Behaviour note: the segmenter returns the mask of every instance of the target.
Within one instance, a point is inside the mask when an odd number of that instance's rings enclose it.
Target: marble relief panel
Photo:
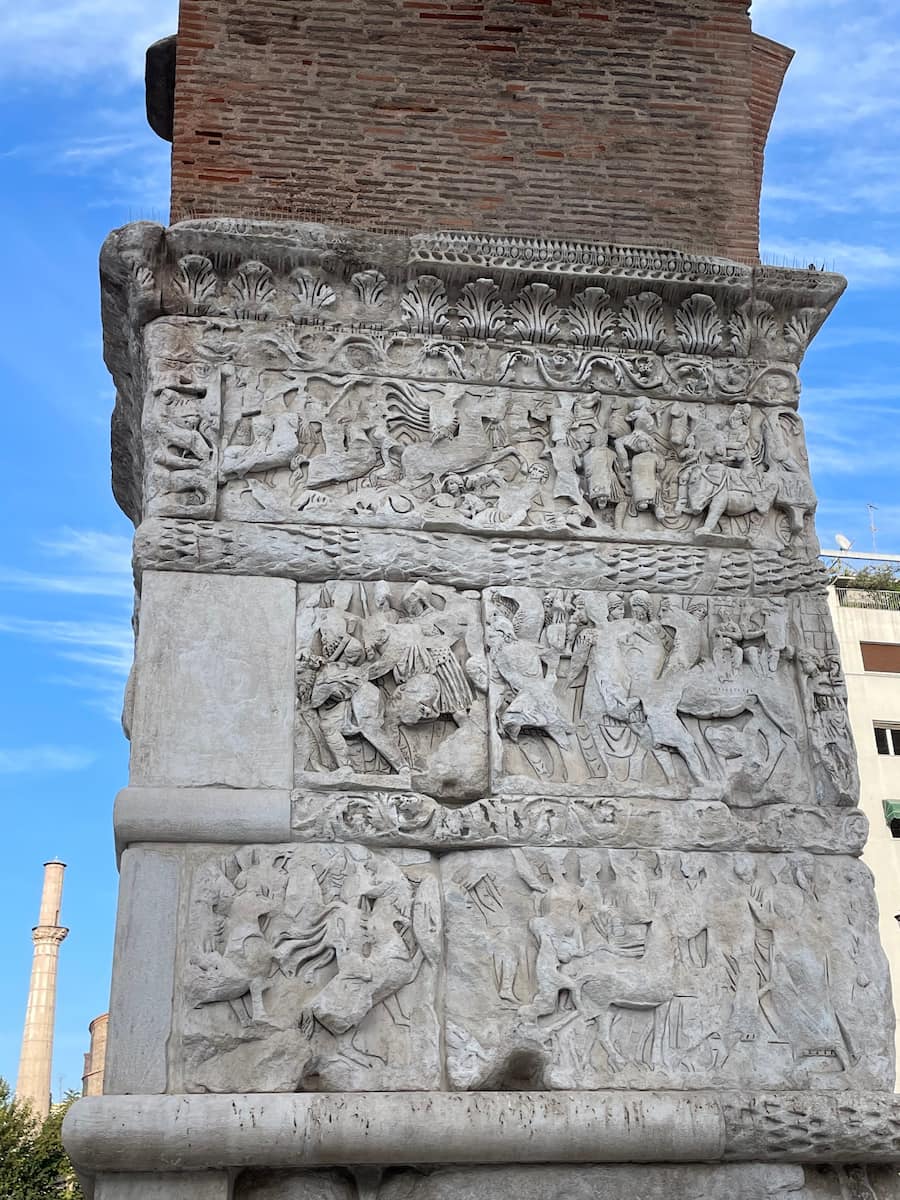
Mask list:
[[[386,340],[367,333],[346,336],[319,367],[308,339],[324,335],[281,323],[251,330],[208,321],[160,322],[151,329],[145,431],[147,460],[155,465],[147,490],[148,512],[154,515],[211,515],[241,521],[342,524],[612,540],[640,535],[657,541],[783,548],[811,540],[814,506],[792,369],[735,359],[722,362],[638,352],[547,352],[531,346],[499,351],[487,343],[457,345],[396,334]],[[189,483],[212,472],[214,495],[193,496]],[[172,363],[181,362],[185,393],[172,400]],[[203,396],[193,375],[213,373],[218,385]],[[219,400],[214,419],[200,412]]]
[[[802,852],[787,855],[678,853],[662,851],[512,849],[451,854],[441,859],[446,925],[446,1037],[450,1086],[464,1089],[786,1087],[808,1088],[885,1087],[893,1077],[889,992],[869,872],[850,858],[817,859]]]
[[[654,595],[640,589],[624,592],[507,587],[465,592],[424,582],[398,583],[383,581],[300,584],[297,624],[295,783],[299,789],[408,791],[456,805],[489,795],[714,801],[739,809],[784,804],[807,806],[853,805],[857,783],[840,665],[820,600]]]
[[[176,1034],[170,1041],[171,1090],[193,1092],[414,1090],[439,1088],[441,1081],[437,1000],[442,938],[441,901],[436,870],[430,854],[408,850],[371,851],[356,844],[340,846],[250,846],[198,863],[193,874],[182,955]]]

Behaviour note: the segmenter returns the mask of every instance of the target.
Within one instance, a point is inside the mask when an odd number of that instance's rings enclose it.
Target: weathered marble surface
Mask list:
[[[357,1200],[367,1196],[381,1200],[483,1200],[488,1196],[515,1195],[525,1200],[545,1200],[560,1195],[577,1200],[635,1200],[679,1200],[702,1196],[704,1200],[893,1200],[900,1192],[900,1187],[891,1172],[858,1168],[809,1169],[799,1166],[743,1165],[739,1166],[547,1167],[499,1167],[393,1173],[378,1179],[331,1172],[283,1173],[244,1173],[237,1183],[234,1200]]]
[[[143,414],[145,514],[152,516],[209,517],[277,523],[307,522],[533,535],[579,531],[584,538],[642,534],[660,542],[789,547],[810,536],[815,505],[796,407],[797,379],[792,370],[737,358],[715,362],[702,356],[555,352],[396,336],[386,341],[361,332],[338,338],[292,325],[173,319],[150,324],[144,352],[149,365]],[[641,313],[655,306],[642,298]]]
[[[798,362],[844,286],[837,277],[728,263],[670,252],[458,233],[401,238],[287,223],[193,221],[166,231],[145,223],[112,234],[103,254],[106,356],[119,390],[113,425],[116,496],[137,525],[138,650],[126,714],[133,735],[132,778],[116,809],[124,872],[111,1022],[112,1092],[69,1115],[68,1144],[104,1200],[150,1195],[207,1200],[475,1200],[488,1191],[522,1195],[831,1200],[894,1198],[896,1179],[870,1165],[900,1160],[887,983],[869,875],[856,859],[865,835],[841,667],[825,604],[799,401]]]
[[[284,787],[292,784],[294,699],[293,680],[295,589],[289,581],[185,574],[145,573],[142,585],[140,627],[130,690],[134,708],[127,721],[132,733],[131,780],[146,785],[254,787]]]
[[[889,1029],[876,1030],[887,995],[882,951],[872,933],[875,910],[867,869],[851,859],[816,860],[811,855],[686,854],[646,851],[520,850],[450,854],[440,861],[446,909],[448,1075],[452,1086],[467,1088],[527,1087],[788,1087],[830,1088],[887,1086],[894,1076]]]
[[[210,857],[189,856],[191,879],[179,917],[181,952],[169,1049],[169,1090],[228,1092],[535,1089],[805,1087],[813,1089],[876,1088],[892,1080],[892,1039],[880,1023],[890,985],[875,929],[871,879],[865,866],[847,857],[656,851],[515,849],[454,852],[437,859],[417,850],[373,850],[347,843],[248,847]]]
[[[92,1097],[76,1106],[66,1119],[66,1138],[88,1171],[153,1170],[161,1159],[189,1172],[216,1161],[223,1170],[253,1167],[298,1170],[324,1166],[376,1167],[419,1166],[423,1164],[669,1163],[896,1164],[900,1150],[900,1121],[893,1093],[782,1091],[775,1093],[644,1091],[607,1092],[362,1093],[352,1094]]]
[[[771,551],[644,544],[640,541],[590,543],[573,536],[512,539],[495,535],[490,539],[472,534],[326,526],[279,526],[256,523],[147,518],[138,528],[135,539],[135,561],[138,572],[148,569],[283,577],[306,581],[334,579],[338,564],[344,579],[375,580],[388,576],[412,582],[424,575],[434,584],[466,588],[508,585],[554,587],[564,578],[570,587],[611,590],[638,588],[656,592],[767,596],[799,591],[824,592],[826,573],[816,557],[793,558]]]
[[[442,908],[437,870],[430,855],[408,850],[373,852],[358,845],[333,847],[250,847],[196,865],[183,921],[179,992],[175,1008],[175,1036],[169,1040],[170,1090],[215,1092],[323,1090],[329,1091],[438,1089],[443,1077],[438,999],[443,973]]]
[[[808,850],[819,853],[861,853],[869,824],[860,809],[828,809],[776,803],[747,809],[729,807],[724,801],[654,801],[618,797],[492,796],[452,807],[415,792],[365,792],[322,795],[299,789],[292,794],[292,831],[299,841],[354,841],[373,846],[399,845],[439,850],[513,846],[562,846],[700,850]],[[172,801],[181,813],[192,803],[188,794]],[[165,833],[176,841],[177,820],[171,819]],[[271,840],[283,840],[279,824]],[[227,840],[213,837],[209,826],[206,840]]]

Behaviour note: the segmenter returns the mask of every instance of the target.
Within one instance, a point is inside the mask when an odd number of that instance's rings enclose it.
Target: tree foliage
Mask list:
[[[834,581],[837,587],[863,590],[900,591],[900,568],[890,563],[871,565],[859,570],[851,570],[842,564],[837,568]]]
[[[47,1119],[42,1123],[36,1118],[30,1106],[14,1098],[7,1083],[0,1077],[0,1200],[81,1200],[82,1194],[61,1141],[61,1127],[65,1113],[78,1096],[69,1092],[63,1102],[53,1106]]]

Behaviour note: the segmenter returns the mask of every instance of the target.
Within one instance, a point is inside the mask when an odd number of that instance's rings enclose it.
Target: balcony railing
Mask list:
[[[900,591],[836,587],[836,592],[838,604],[843,607],[865,608],[867,609],[900,611]]]

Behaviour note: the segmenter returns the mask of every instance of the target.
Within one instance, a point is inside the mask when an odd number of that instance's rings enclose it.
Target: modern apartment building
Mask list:
[[[900,591],[862,590],[840,581],[829,589],[829,605],[840,646],[848,693],[850,720],[858,752],[861,804],[870,821],[870,834],[863,858],[873,872],[880,913],[880,936],[890,961],[895,1007],[900,1003]],[[898,1033],[898,1060],[900,1056],[900,1037]]]

